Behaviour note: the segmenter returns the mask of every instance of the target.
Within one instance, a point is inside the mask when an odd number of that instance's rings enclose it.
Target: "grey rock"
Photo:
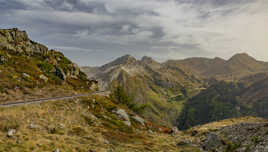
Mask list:
[[[48,79],[45,75],[41,74],[39,77],[41,79],[45,81],[46,83],[48,80]]]
[[[37,125],[31,123],[28,127],[30,129],[39,129],[40,127],[41,126]]]
[[[155,133],[151,130],[148,130],[148,133],[153,134]]]
[[[217,151],[218,147],[222,146],[222,144],[221,140],[218,136],[217,134],[213,133],[209,133],[206,140],[203,142],[203,146],[204,150],[206,150]]]
[[[59,124],[59,128],[64,129],[65,127],[65,125],[61,123]]]
[[[15,129],[10,129],[9,131],[8,129],[7,136],[8,137],[13,137],[15,135],[16,131]]]
[[[126,111],[122,109],[117,109],[119,110],[114,111],[120,118],[124,120],[123,123],[127,125],[127,126],[131,126],[131,122],[130,121],[129,116],[126,112]]]
[[[136,115],[131,118],[138,122],[144,126],[145,126],[145,120],[137,115]]]
[[[178,134],[179,131],[177,127],[173,127],[172,129],[172,133],[173,135]]]
[[[6,63],[8,60],[6,57],[2,56],[0,56],[0,64]]]
[[[22,73],[22,77],[26,79],[29,79],[31,76],[30,75],[26,73]]]

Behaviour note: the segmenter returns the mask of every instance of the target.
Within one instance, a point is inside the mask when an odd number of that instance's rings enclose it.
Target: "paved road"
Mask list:
[[[82,94],[69,96],[59,97],[44,98],[38,99],[33,99],[21,101],[17,101],[9,102],[2,104],[0,104],[0,107],[11,107],[15,106],[31,104],[35,104],[51,101],[55,101],[71,99],[79,97],[84,97],[94,95],[107,95],[110,93],[106,91],[98,91],[96,92],[95,92],[87,94]]]

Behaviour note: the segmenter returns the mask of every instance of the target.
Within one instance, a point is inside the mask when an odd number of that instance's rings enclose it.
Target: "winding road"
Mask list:
[[[9,102],[2,104],[0,104],[0,108],[6,107],[10,107],[22,105],[33,104],[37,104],[51,101],[55,101],[71,99],[79,97],[83,97],[95,95],[102,95],[104,96],[109,94],[109,92],[107,91],[98,91],[96,92],[95,92],[87,94],[83,94],[68,96],[58,97],[44,98],[36,99],[32,99],[20,101],[15,101],[11,102],[10,100]]]

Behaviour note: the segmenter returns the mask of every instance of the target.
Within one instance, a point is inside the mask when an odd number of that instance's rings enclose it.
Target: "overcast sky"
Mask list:
[[[50,48],[56,48],[61,51],[67,56],[80,65],[100,65],[105,63],[125,54],[129,54],[139,58],[145,55],[150,56],[159,61],[163,61],[169,59],[180,59],[194,56],[213,57],[217,56],[227,58],[236,53],[242,52],[246,52],[258,59],[268,61],[268,0],[0,0],[0,28],[10,28],[17,27],[23,30],[26,30],[32,39],[46,45]]]

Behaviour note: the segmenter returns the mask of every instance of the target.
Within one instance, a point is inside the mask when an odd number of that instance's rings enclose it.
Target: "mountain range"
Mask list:
[[[160,122],[167,125],[176,125],[182,128],[187,128],[191,126],[224,119],[226,118],[243,116],[248,115],[254,115],[268,117],[268,110],[261,110],[256,107],[267,107],[268,75],[268,63],[257,60],[245,53],[240,53],[233,56],[227,60],[217,57],[212,59],[208,58],[191,58],[180,60],[171,60],[161,63],[158,62],[149,57],[143,57],[140,61],[129,55],[126,55],[100,67],[82,67],[82,70],[92,79],[97,79],[101,85],[101,89],[112,89],[115,85],[119,84],[125,88],[138,104],[147,104],[147,109],[144,116],[153,121]],[[224,106],[220,103],[229,104],[226,107],[232,107],[233,111],[223,116],[215,116],[224,111],[224,107],[217,112],[217,106]],[[191,121],[192,124],[186,127],[182,124],[191,119],[200,119],[202,120],[197,122]],[[202,110],[205,112],[211,110],[211,114],[204,118],[199,114]],[[192,117],[188,114],[191,110],[195,111]],[[216,97],[220,101],[214,101]],[[233,104],[229,105],[231,99]],[[203,109],[199,108],[202,104]]]

